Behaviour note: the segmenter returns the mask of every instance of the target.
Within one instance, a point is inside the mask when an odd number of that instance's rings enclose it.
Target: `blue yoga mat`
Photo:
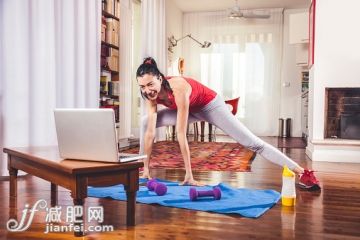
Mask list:
[[[137,194],[136,201],[140,203],[151,204],[159,204],[163,206],[205,211],[228,214],[231,213],[239,214],[245,217],[254,218],[258,218],[279,201],[280,197],[280,193],[274,190],[258,190],[242,188],[237,189],[225,184],[221,183],[217,185],[221,190],[222,194],[221,200],[215,200],[210,197],[199,198],[196,202],[189,199],[189,190],[191,186],[181,186],[176,182],[157,179],[157,181],[164,183],[168,189],[166,194],[162,196],[157,196],[155,192],[148,190],[146,186],[141,186]],[[126,194],[123,185],[115,185],[117,186],[105,187],[88,187],[88,196],[102,198],[109,197],[118,200],[126,200]],[[213,186],[205,186],[203,187],[196,187],[197,190],[211,190]],[[140,184],[146,183],[147,179],[140,179]]]

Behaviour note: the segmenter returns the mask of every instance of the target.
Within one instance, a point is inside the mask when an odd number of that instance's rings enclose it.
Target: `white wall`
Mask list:
[[[360,87],[360,28],[357,26],[360,21],[360,1],[356,0],[345,0],[340,2],[337,0],[317,0],[316,4],[315,33],[315,59],[309,75],[310,82],[309,91],[309,143],[306,152],[313,161],[354,162],[360,163],[360,141],[340,141],[324,139],[325,87]]]
[[[172,0],[167,0],[166,3],[166,34],[167,38],[173,35],[176,39],[177,39],[181,38],[183,34],[182,29],[183,17],[183,13]],[[168,52],[168,67],[170,67],[170,65],[176,58],[181,57],[182,48],[181,41],[180,43],[179,41],[177,46],[173,48],[173,53]],[[185,61],[185,68],[186,66],[186,59]]]
[[[281,75],[281,91],[280,114],[280,118],[292,118],[292,137],[302,137],[301,126],[301,73],[302,69],[296,65],[295,45],[289,43],[289,14],[303,12],[308,11],[308,9],[290,9],[284,11],[283,46],[282,72]],[[289,85],[287,88],[284,83],[288,83]]]
[[[340,5],[339,0],[317,0],[315,26],[315,55],[314,63],[310,73],[310,88],[309,115],[312,122],[309,131],[310,139],[324,139],[324,119],[325,87],[360,87],[360,28],[357,26],[360,21],[360,16],[359,12],[360,6],[360,1],[356,0],[343,0]]]

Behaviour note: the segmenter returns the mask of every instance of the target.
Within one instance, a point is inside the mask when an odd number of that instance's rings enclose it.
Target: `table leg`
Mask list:
[[[83,209],[83,215],[81,216],[76,216],[74,220],[75,220],[74,227],[78,228],[81,230],[79,231],[74,231],[74,236],[79,237],[84,236],[84,229],[83,229],[85,226],[85,219],[84,221],[85,210]],[[73,200],[74,206],[82,206],[83,208],[84,203],[84,198],[74,198]],[[76,227],[77,226],[79,227]]]
[[[57,206],[58,192],[58,186],[55,184],[51,183],[51,205],[53,208],[56,204]]]
[[[17,178],[18,170],[13,168],[9,167],[9,171],[10,179],[9,183],[10,187],[9,192],[9,214],[10,218],[17,219]]]
[[[201,142],[204,142],[204,137],[205,125],[205,121],[201,121],[200,123],[201,127],[201,132],[200,136]]]
[[[10,197],[12,198],[16,198],[17,196],[17,178],[18,170],[13,168],[11,168],[9,169],[10,181]]]
[[[128,173],[129,175],[129,181],[127,185],[124,185],[126,191],[127,199],[127,215],[126,222],[128,226],[134,226],[135,224],[135,216],[136,196],[136,192],[138,191],[139,187],[139,171],[137,170],[133,170]]]
[[[75,206],[81,206],[83,207],[85,198],[87,197],[87,186],[88,186],[87,182],[87,178],[75,176],[73,180],[71,190],[71,197],[73,198],[73,202]],[[77,229],[81,231],[74,231],[74,236],[79,237],[79,236],[83,236],[85,235],[84,231],[85,225],[85,209],[83,208],[83,212],[82,216],[76,216],[74,227],[79,228]]]
[[[128,226],[135,226],[135,213],[136,195],[136,191],[126,191],[127,199],[127,213],[126,222]]]

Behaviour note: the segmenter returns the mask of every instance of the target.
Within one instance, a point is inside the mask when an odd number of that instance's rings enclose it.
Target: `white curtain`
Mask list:
[[[119,35],[120,42],[120,111],[119,118],[120,126],[119,139],[128,139],[131,135],[131,104],[124,104],[126,103],[130,103],[132,98],[132,37],[132,0],[120,0],[120,37]]]
[[[2,151],[4,147],[40,146],[57,144],[53,115],[53,109],[57,107],[98,107],[100,64],[100,48],[101,0],[33,0],[29,1],[17,0],[1,0],[0,5],[0,69],[0,175],[7,175],[6,158]]]
[[[166,54],[166,43],[165,6],[165,0],[143,0],[141,3],[141,30],[142,40],[141,44],[142,48],[141,51],[141,55],[142,59],[149,56],[153,57],[157,63],[158,68],[162,73],[166,75],[166,61],[167,63]],[[165,128],[157,129],[157,139],[161,140],[165,139]],[[143,100],[141,106],[141,117],[146,113]],[[140,124],[140,128],[142,127]]]
[[[225,99],[240,97],[240,103],[237,116],[249,129],[259,136],[276,136],[280,101],[280,82],[283,16],[283,9],[268,9],[267,11],[272,16],[268,19],[228,19],[226,11],[198,13],[184,13],[183,35],[189,34],[201,41],[210,41],[212,44],[210,48],[202,48],[196,43],[190,39],[182,41],[183,53],[186,62],[185,75],[192,76],[216,91]]]

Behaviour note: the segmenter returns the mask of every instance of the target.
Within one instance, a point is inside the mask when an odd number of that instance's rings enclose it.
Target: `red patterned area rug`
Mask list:
[[[236,143],[216,142],[189,142],[189,144],[191,155],[192,170],[232,171],[241,172],[250,171],[252,161],[255,157],[255,153],[245,148],[241,145]],[[169,169],[180,168],[184,169],[184,165],[178,142],[174,141],[161,141],[154,144],[153,149],[152,156],[150,164],[150,168],[164,168]],[[132,148],[123,152],[132,153],[138,153],[138,148]]]

